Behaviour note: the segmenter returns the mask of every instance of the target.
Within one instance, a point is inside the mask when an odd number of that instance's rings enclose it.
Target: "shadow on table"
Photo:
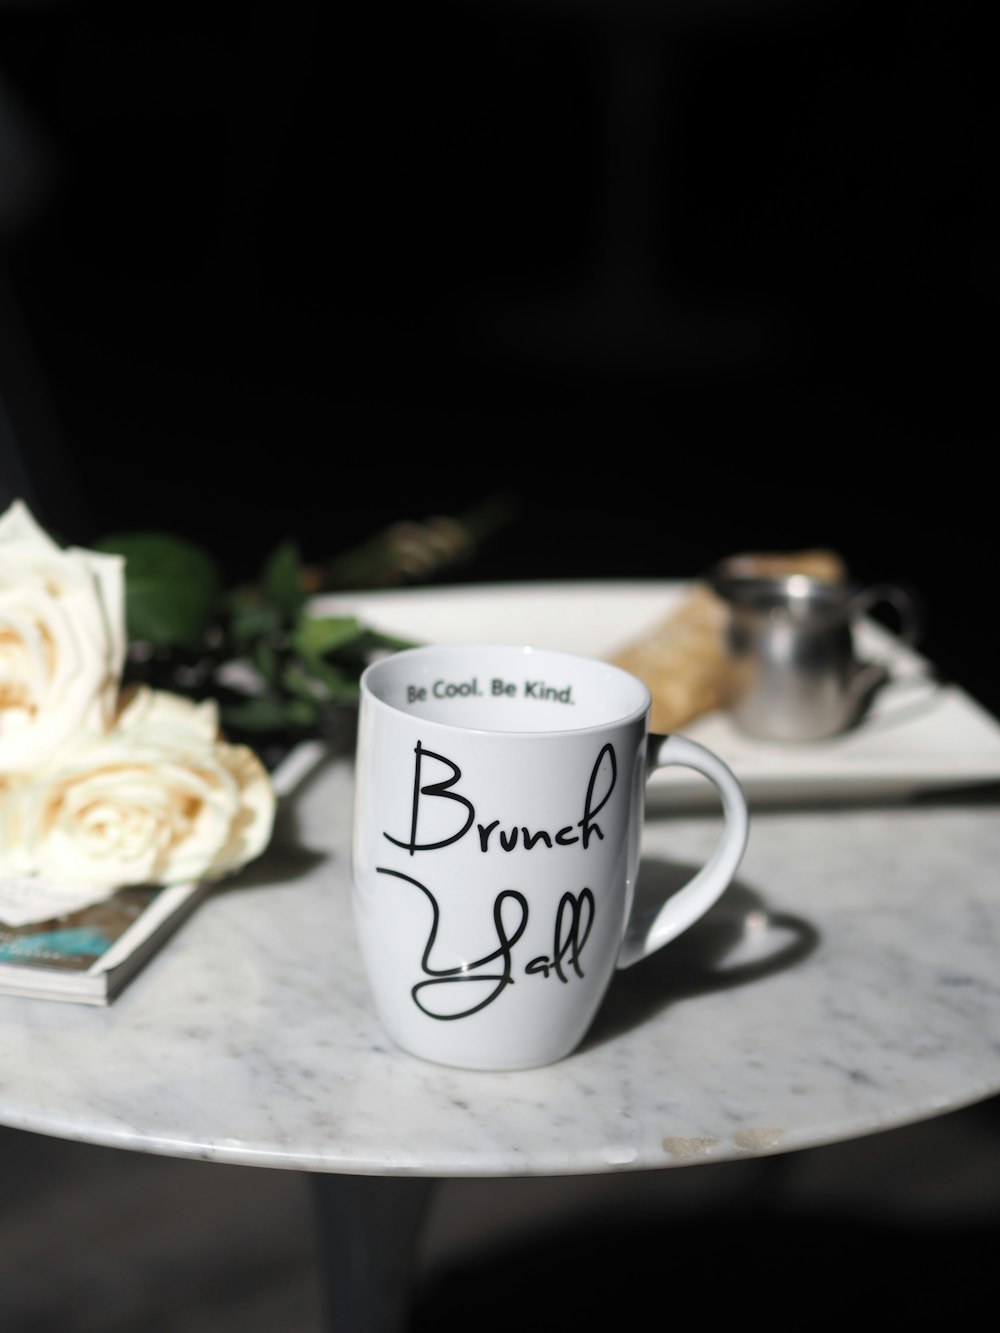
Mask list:
[[[616,974],[599,1013],[581,1049],[587,1049],[620,1036],[679,999],[743,986],[798,964],[813,952],[821,937],[807,920],[792,914],[772,912],[758,893],[736,880],[706,914],[679,937],[648,958]],[[635,910],[652,910],[678,891],[697,872],[695,866],[655,859],[642,860]]]

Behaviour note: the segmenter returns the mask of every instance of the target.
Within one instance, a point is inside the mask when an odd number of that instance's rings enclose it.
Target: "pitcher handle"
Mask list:
[[[851,611],[857,615],[864,615],[876,605],[886,604],[892,606],[899,619],[898,635],[903,642],[912,647],[917,644],[922,630],[922,619],[916,602],[913,596],[900,586],[888,583],[879,583],[871,586],[858,593],[851,603]]]

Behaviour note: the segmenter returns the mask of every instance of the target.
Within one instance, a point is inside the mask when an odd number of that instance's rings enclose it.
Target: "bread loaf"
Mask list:
[[[662,734],[679,730],[698,717],[725,707],[730,696],[730,664],[726,641],[729,613],[726,604],[705,581],[697,581],[681,603],[651,629],[617,651],[609,660],[641,679],[652,695],[651,730]],[[799,574],[833,583],[847,578],[846,564],[835,551],[818,548],[804,551],[747,553],[731,557],[722,563],[728,573],[740,578],[775,578]]]

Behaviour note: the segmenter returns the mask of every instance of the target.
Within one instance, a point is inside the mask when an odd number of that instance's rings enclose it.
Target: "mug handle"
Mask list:
[[[629,921],[616,964],[619,969],[628,967],[653,953],[688,928],[710,908],[730,884],[745,851],[749,829],[748,804],[739,782],[726,764],[705,747],[678,735],[659,736],[652,734],[646,764],[646,780],[658,769],[675,765],[694,769],[712,782],[721,797],[724,822],[720,840],[708,862],[679,890],[654,912],[641,914]]]

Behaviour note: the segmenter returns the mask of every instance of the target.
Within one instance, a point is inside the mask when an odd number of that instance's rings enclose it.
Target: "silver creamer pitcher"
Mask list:
[[[730,609],[727,634],[731,685],[729,708],[735,724],[748,734],[777,741],[808,741],[826,738],[847,730],[859,720],[890,673],[884,664],[858,660],[853,630],[856,623],[877,604],[891,604],[899,617],[901,639],[913,645],[918,635],[918,613],[913,599],[903,589],[887,583],[864,588],[845,583],[832,583],[799,574],[777,577],[751,577],[723,561],[710,574],[709,583]]]

